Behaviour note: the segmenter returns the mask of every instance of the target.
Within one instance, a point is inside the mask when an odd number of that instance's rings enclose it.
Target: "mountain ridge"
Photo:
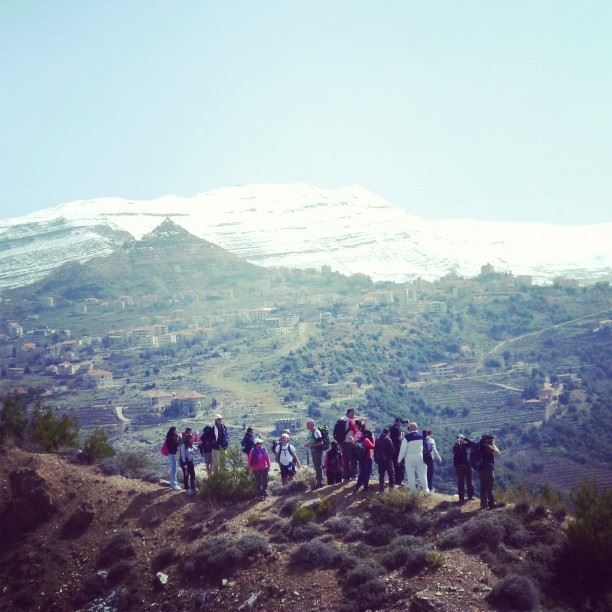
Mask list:
[[[190,197],[164,196],[147,201],[107,198],[74,201],[21,217],[0,221],[0,288],[23,285],[42,277],[53,267],[70,260],[82,261],[117,249],[126,235],[138,239],[155,229],[162,220],[169,219],[193,234],[252,262],[267,267],[317,268],[325,265],[345,274],[364,273],[376,280],[408,281],[418,277],[431,281],[452,271],[465,276],[476,276],[484,263],[491,263],[495,268],[533,276],[536,282],[550,282],[554,277],[564,275],[586,282],[609,278],[612,274],[612,245],[608,238],[612,231],[612,223],[572,226],[537,223],[509,223],[460,219],[430,221],[413,215],[362,187],[352,186],[328,190],[300,183],[292,184],[259,184],[217,189]],[[60,242],[50,234],[50,228],[64,236]]]

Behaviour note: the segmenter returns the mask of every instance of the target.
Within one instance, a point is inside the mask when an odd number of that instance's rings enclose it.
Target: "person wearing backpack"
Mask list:
[[[500,451],[495,444],[494,436],[485,434],[478,443],[480,455],[480,465],[478,469],[480,484],[480,505],[481,509],[492,509],[496,507],[494,495],[495,479],[495,468],[494,470],[495,457],[499,455]]]
[[[310,451],[313,465],[315,470],[316,480],[315,489],[323,486],[322,462],[323,454],[324,440],[320,430],[316,426],[314,419],[308,419],[306,425],[308,432],[307,441],[305,445]]]
[[[358,478],[354,491],[356,494],[362,485],[365,492],[368,488],[372,470],[373,456],[375,445],[375,441],[372,432],[366,428],[365,420],[356,421],[357,429],[354,440],[353,449],[354,456],[358,461]]]
[[[229,444],[229,437],[227,429],[223,421],[223,416],[220,414],[216,414],[214,422],[212,426],[214,439],[212,445],[212,470],[216,471],[225,467],[225,462],[226,450]]]
[[[453,462],[457,478],[457,488],[459,499],[459,504],[465,504],[465,499],[466,489],[467,487],[467,496],[469,500],[473,500],[474,496],[474,489],[472,479],[472,469],[469,462],[468,455],[468,451],[473,444],[473,442],[463,434],[459,434],[453,446]]]
[[[339,419],[334,426],[333,437],[338,443],[341,449],[343,460],[343,481],[347,482],[354,478],[357,472],[357,462],[353,456],[352,448],[357,428],[355,422],[355,412],[353,408],[346,410],[346,416]]]
[[[259,438],[255,438],[253,448],[250,450],[248,458],[248,465],[254,475],[257,491],[261,499],[267,498],[268,475],[271,464],[267,449],[262,445],[263,441]]]
[[[297,469],[302,468],[294,446],[290,442],[289,434],[283,433],[279,442],[274,449],[276,459],[280,467],[281,479],[283,486],[293,479]]]
[[[342,482],[342,454],[339,448],[338,442],[332,439],[330,449],[327,453],[326,452],[324,470],[325,469],[328,485],[338,484]]]
[[[170,477],[170,487],[174,490],[181,490],[181,488],[178,484],[177,479],[177,452],[179,449],[180,441],[180,437],[175,426],[171,426],[168,431],[161,452],[168,457]]]
[[[199,450],[201,455],[203,458],[206,471],[209,477],[212,471],[212,451],[214,439],[214,433],[211,425],[208,425],[203,428],[200,438]]]
[[[193,495],[197,491],[196,487],[195,472],[195,456],[196,450],[193,444],[193,436],[189,428],[184,434],[180,447],[181,465],[183,469],[185,490],[189,495]]]
[[[390,436],[390,432],[389,428],[384,428],[381,434],[377,440],[374,449],[374,459],[377,464],[379,476],[379,491],[383,493],[384,489],[385,474],[388,474],[389,485],[389,489],[393,489],[395,482],[394,466],[395,456],[395,449]]]
[[[432,436],[432,430],[422,430],[423,440],[423,458],[427,468],[427,481],[430,492],[434,491],[433,487],[434,467],[434,460],[441,464],[442,460],[436,448],[435,441]]]
[[[411,422],[408,426],[408,432],[403,438],[398,458],[398,462],[405,461],[408,489],[412,491],[416,492],[416,487],[415,474],[419,481],[423,491],[428,495],[430,491],[427,482],[427,467],[423,459],[423,436],[418,430],[417,423]]]
[[[250,452],[254,445],[254,438],[253,429],[250,427],[248,427],[241,441],[241,450],[243,454],[244,458],[245,464],[248,465],[248,456]]]

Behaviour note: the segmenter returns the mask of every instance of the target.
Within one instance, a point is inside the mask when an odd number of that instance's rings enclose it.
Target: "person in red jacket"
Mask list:
[[[255,480],[257,490],[262,500],[267,497],[268,475],[271,464],[267,449],[262,445],[263,441],[259,438],[254,439],[254,445],[248,456],[248,466],[252,470]]]
[[[359,470],[357,482],[354,490],[355,494],[359,489],[362,485],[365,491],[368,489],[370,477],[372,472],[373,456],[375,445],[375,441],[372,432],[366,428],[366,422],[357,420],[357,432],[355,436],[353,447],[354,453],[358,461]]]

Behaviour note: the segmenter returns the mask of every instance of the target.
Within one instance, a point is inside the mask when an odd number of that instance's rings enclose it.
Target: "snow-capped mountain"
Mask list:
[[[584,226],[560,226],[548,224],[487,222],[467,220],[429,221],[411,214],[358,185],[328,190],[304,184],[256,184],[218,189],[190,197],[166,196],[146,201],[106,198],[75,201],[20,217],[0,221],[0,287],[20,286],[38,279],[63,263],[108,254],[130,237],[139,239],[154,229],[167,217],[190,232],[261,266],[318,267],[325,265],[343,273],[366,273],[376,280],[404,281],[419,277],[430,280],[445,275],[451,269],[462,275],[470,276],[478,273],[482,264],[491,263],[497,269],[532,275],[541,282],[563,274],[587,281],[604,277],[612,273],[612,223]]]

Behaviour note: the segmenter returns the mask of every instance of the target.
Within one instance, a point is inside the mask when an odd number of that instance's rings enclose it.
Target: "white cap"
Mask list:
[[[289,434],[285,433],[284,432],[281,436],[281,438],[284,438],[289,439]]]
[[[263,440],[260,438],[255,438],[254,443],[255,444],[259,444],[263,443]]]
[[[215,416],[215,420],[219,419],[223,419],[223,416],[220,414],[216,414]]]

